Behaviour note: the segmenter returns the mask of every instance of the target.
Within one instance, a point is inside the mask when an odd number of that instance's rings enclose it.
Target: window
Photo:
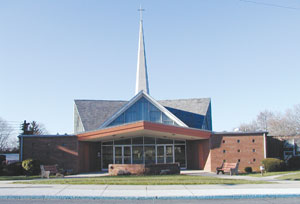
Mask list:
[[[156,144],[173,144],[173,140],[167,139],[156,138]]]
[[[240,143],[240,140],[237,140],[237,143]]]
[[[108,142],[103,142],[102,145],[113,145],[113,141],[106,141]]]
[[[240,149],[238,149],[237,152],[240,152]]]
[[[254,158],[253,161],[254,162],[257,160]]]
[[[252,142],[255,143],[255,139],[252,139]]]
[[[221,142],[225,143],[225,140],[224,140]]]
[[[254,149],[251,151],[256,152],[256,150]]]
[[[143,144],[143,137],[135,137],[137,138],[132,138],[132,144]]]
[[[239,162],[242,160],[238,159],[238,163]]]
[[[180,167],[186,167],[185,154],[185,145],[175,145],[174,149],[175,153],[175,162],[178,162],[180,165]]]
[[[114,143],[116,145],[130,145],[131,143],[131,138],[127,139],[123,139],[115,140]]]
[[[226,150],[223,150],[223,153],[226,153]]]
[[[121,125],[122,124],[127,123],[144,120],[145,121],[160,123],[171,125],[179,125],[161,111],[154,105],[145,98],[141,98],[131,106],[123,113],[108,125],[109,126]]]

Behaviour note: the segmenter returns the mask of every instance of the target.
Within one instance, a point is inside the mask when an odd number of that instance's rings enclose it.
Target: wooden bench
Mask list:
[[[58,165],[40,165],[41,171],[41,178],[44,178],[45,177],[49,179],[50,174],[53,174],[57,176],[55,177],[62,176],[63,178],[63,175],[59,173],[58,169]]]
[[[223,162],[221,166],[222,167],[218,167],[216,168],[216,172],[218,175],[221,171],[223,175],[226,171],[226,173],[230,173],[230,175],[234,175],[232,174],[238,175],[238,170],[239,162],[235,163],[229,163]]]

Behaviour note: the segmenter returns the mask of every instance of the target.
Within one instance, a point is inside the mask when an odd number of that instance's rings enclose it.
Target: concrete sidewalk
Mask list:
[[[228,185],[46,185],[18,184],[0,184],[0,199],[22,199],[20,198],[37,199],[209,199],[232,198],[252,198],[275,197],[300,197],[300,181],[287,184],[250,184]]]

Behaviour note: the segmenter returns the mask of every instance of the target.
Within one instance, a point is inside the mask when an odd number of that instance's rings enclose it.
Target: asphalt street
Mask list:
[[[296,198],[267,198],[259,199],[261,198],[249,199],[232,199],[200,200],[32,200],[28,199],[22,200],[0,200],[0,204],[41,204],[39,203],[46,204],[54,203],[57,204],[83,204],[81,203],[88,204],[143,204],[183,204],[181,203],[188,204],[197,204],[201,203],[206,204],[258,204],[256,203],[263,204],[281,204],[285,203],[292,204],[300,204],[300,197]]]

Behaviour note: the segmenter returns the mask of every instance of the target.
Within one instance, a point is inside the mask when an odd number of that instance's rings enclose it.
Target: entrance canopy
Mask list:
[[[171,139],[192,140],[207,139],[211,136],[211,132],[209,131],[191,128],[170,125],[155,123],[144,121],[140,121],[138,122],[110,127],[98,130],[87,132],[81,133],[77,135],[79,141],[92,141],[90,142],[104,141],[134,137],[141,136],[158,137]]]

